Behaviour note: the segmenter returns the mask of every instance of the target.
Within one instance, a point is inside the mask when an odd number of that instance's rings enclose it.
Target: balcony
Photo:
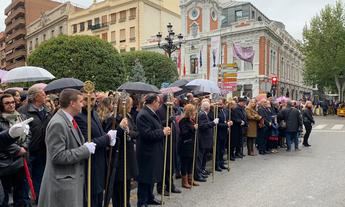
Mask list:
[[[5,52],[7,52],[11,50],[13,50],[19,47],[25,47],[26,45],[26,41],[24,39],[20,39],[15,41],[11,44],[7,44],[5,50]]]
[[[15,20],[10,25],[6,26],[5,33],[7,34],[14,29],[18,28],[19,27],[25,27],[26,22],[24,18],[20,18]]]
[[[91,28],[92,32],[97,32],[105,30],[108,30],[109,28],[109,27],[108,23],[102,23],[100,24],[91,25],[93,26]]]
[[[17,30],[13,30],[12,34],[11,34],[6,37],[6,39],[7,37],[6,42],[10,40],[17,39],[18,39],[19,36],[21,36],[25,37],[26,33],[26,30],[23,28]]]
[[[25,61],[24,59],[22,60],[14,62],[16,63],[11,63],[7,62],[6,65],[6,70],[11,70],[11,69],[23,66],[25,66]]]
[[[136,19],[136,15],[131,15],[130,17],[129,15],[129,20],[131,20]]]
[[[6,15],[14,8],[20,4],[24,5],[25,4],[25,0],[13,0],[13,1],[9,6],[5,8],[5,15]]]
[[[17,8],[16,10],[12,10],[14,11],[5,19],[5,24],[8,25],[13,19],[19,17],[17,16],[21,16],[25,17],[25,9],[22,7]]]
[[[22,49],[23,50],[18,50],[13,52],[13,53],[6,55],[6,61],[8,62],[14,59],[16,59],[20,57],[26,56],[27,53],[26,50]]]

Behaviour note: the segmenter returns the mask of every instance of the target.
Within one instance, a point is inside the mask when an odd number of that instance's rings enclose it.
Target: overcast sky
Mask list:
[[[323,8],[328,4],[334,4],[337,0],[247,0],[251,2],[269,18],[273,20],[282,21],[285,25],[287,30],[291,35],[297,39],[302,39],[302,31],[305,24]],[[0,31],[3,31],[5,28],[4,21],[5,17],[3,13],[6,6],[10,4],[11,0],[0,0]],[[83,7],[89,6],[94,0],[72,0],[70,1]],[[61,2],[66,2],[66,0],[57,0]]]

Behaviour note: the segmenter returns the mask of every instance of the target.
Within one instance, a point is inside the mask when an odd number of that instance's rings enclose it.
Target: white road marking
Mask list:
[[[340,130],[345,126],[342,124],[337,124],[335,125],[330,129],[335,130]]]
[[[321,125],[316,125],[318,126],[314,127],[315,130],[319,130],[324,128],[328,125],[326,124],[319,124]]]

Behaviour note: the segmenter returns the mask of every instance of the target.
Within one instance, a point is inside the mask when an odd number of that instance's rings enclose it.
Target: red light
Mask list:
[[[275,85],[276,85],[278,80],[277,77],[272,77],[272,84]]]

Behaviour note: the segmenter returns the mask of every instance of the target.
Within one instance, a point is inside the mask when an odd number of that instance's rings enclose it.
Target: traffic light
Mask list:
[[[275,86],[276,86],[278,81],[277,77],[272,77],[272,85]]]

